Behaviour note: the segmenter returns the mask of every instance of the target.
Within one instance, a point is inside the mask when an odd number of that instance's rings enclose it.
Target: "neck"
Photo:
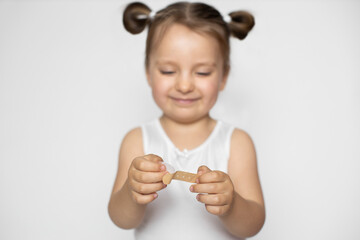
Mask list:
[[[207,139],[216,125],[216,121],[208,115],[202,118],[192,122],[183,123],[172,119],[164,115],[160,118],[160,122],[164,130],[175,146],[181,150],[186,149],[190,150],[200,145]]]

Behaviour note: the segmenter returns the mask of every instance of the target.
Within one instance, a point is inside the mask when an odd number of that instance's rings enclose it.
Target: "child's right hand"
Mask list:
[[[128,172],[128,176],[127,183],[129,188],[131,192],[132,198],[135,202],[142,205],[147,204],[151,202],[159,196],[156,192],[166,187],[166,185],[162,182],[162,178],[166,173],[166,167],[161,163],[163,162],[162,158],[156,155],[150,154],[144,156],[136,157],[132,162],[129,168]]]

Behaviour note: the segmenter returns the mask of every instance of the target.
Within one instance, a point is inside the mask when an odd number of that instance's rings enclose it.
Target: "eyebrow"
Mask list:
[[[156,60],[155,63],[155,65],[164,64],[177,65],[177,63],[173,61],[169,60]],[[206,65],[207,66],[216,67],[216,63],[214,62],[209,62],[203,61],[205,62],[199,62],[195,64],[195,67]]]
[[[207,66],[216,67],[216,63],[212,62],[200,62],[195,65],[196,66],[201,66],[206,65]]]
[[[176,63],[170,60],[156,60],[155,63],[155,65],[164,64],[169,64],[176,65]]]

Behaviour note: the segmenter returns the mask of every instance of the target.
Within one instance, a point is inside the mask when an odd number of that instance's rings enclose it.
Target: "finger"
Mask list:
[[[211,171],[207,166],[203,165],[199,167],[197,173],[199,175],[201,175],[208,172],[212,172]]]
[[[213,194],[220,193],[224,193],[224,188],[223,183],[205,183],[203,184],[195,184],[190,187],[190,191],[196,193],[206,193]]]
[[[163,160],[160,156],[153,154],[147,154],[149,155],[145,155],[144,158],[150,161],[157,162],[163,162]]]
[[[137,182],[134,180],[133,179],[130,183],[132,190],[140,194],[148,194],[162,190],[162,189],[167,186],[161,182],[157,183],[153,183],[145,184]]]
[[[196,198],[199,202],[201,202],[205,204],[216,206],[222,206],[226,205],[230,203],[226,196],[223,194],[198,194]]]
[[[140,157],[135,159],[133,165],[135,169],[145,172],[157,172],[165,170],[165,166],[163,166],[160,162],[149,160],[144,157]]]
[[[220,171],[210,171],[212,172],[207,172],[203,174],[197,178],[198,181],[196,182],[201,183],[209,183],[222,182],[226,181],[228,175]]]
[[[207,211],[212,214],[219,216],[221,216],[228,212],[230,208],[230,206],[228,205],[220,206],[208,205],[206,204],[205,206]]]
[[[155,183],[160,182],[162,181],[162,177],[167,173],[165,172],[145,172],[136,170],[136,171],[133,172],[133,180],[134,178],[137,182],[144,183]]]
[[[154,192],[154,193],[144,195],[136,192],[132,192],[132,197],[135,202],[139,204],[143,205],[147,204],[151,202],[158,197],[158,194]]]

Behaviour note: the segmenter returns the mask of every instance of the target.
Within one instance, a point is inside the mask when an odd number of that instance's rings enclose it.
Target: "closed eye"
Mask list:
[[[198,75],[203,76],[208,76],[212,73],[210,72],[197,72]]]
[[[161,74],[166,75],[171,75],[175,73],[174,71],[161,71],[160,70]]]

